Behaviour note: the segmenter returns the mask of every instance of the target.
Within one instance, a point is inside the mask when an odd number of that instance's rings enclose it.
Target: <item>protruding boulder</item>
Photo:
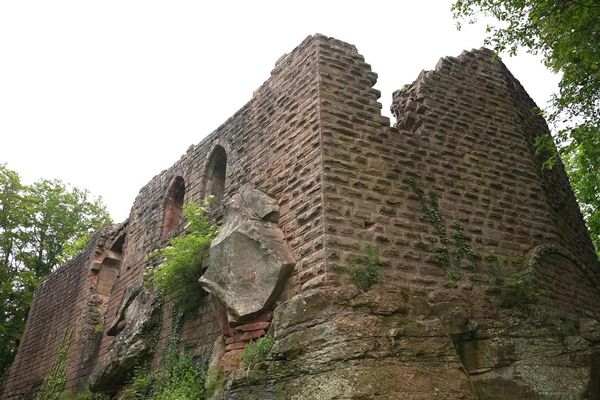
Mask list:
[[[119,311],[108,332],[116,337],[109,350],[108,355],[103,363],[98,364],[89,378],[90,389],[95,392],[99,391],[110,393],[121,384],[136,365],[149,354],[154,346],[157,336],[153,331],[160,328],[160,317],[161,301],[152,288],[144,288],[140,285],[127,288]]]
[[[226,206],[224,222],[219,234],[212,243],[210,250],[210,260],[209,267],[200,279],[202,286],[213,295],[226,307],[229,319],[233,322],[241,322],[251,318],[267,308],[278,298],[296,262],[292,252],[277,222],[279,217],[279,209],[276,201],[266,194],[250,186],[246,185],[230,199]]]

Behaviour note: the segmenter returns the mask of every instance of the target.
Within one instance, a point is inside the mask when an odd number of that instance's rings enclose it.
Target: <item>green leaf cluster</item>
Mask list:
[[[455,0],[452,9],[460,27],[460,21],[475,22],[479,14],[495,19],[496,24],[488,26],[486,44],[493,46],[497,53],[506,51],[513,56],[521,47],[532,54],[541,54],[547,67],[562,74],[558,93],[554,94],[551,107],[546,110],[546,119],[555,126],[554,140],[559,150],[551,150],[546,139],[538,143],[538,149],[549,150],[546,166],[551,168],[561,156],[597,249],[600,255],[600,60],[600,2],[596,0]]]
[[[272,335],[265,335],[265,336],[256,340],[248,342],[245,347],[242,356],[242,362],[244,366],[248,369],[265,360],[271,349],[274,343],[274,339]]]
[[[168,342],[162,357],[160,369],[150,369],[149,365],[136,368],[132,379],[120,394],[120,400],[201,400],[207,398],[205,387],[206,376],[205,369],[197,366],[190,355],[184,351],[179,351],[180,335],[179,331],[183,320],[180,315],[173,319],[173,324]]]
[[[600,255],[600,135],[586,134],[587,140],[580,140],[573,143],[573,151],[565,152],[563,157],[574,193],[579,202],[582,213],[590,230],[592,240],[599,255]],[[573,135],[578,136],[580,131],[588,128],[581,126],[574,130]]]
[[[70,187],[58,180],[40,180],[30,185],[23,184],[18,173],[0,164],[0,376],[6,371],[13,359],[21,337],[32,300],[34,291],[38,284],[56,268],[81,250],[92,233],[104,223],[112,222],[100,198],[93,198],[86,190]]]
[[[156,267],[148,270],[146,276],[146,284],[155,286],[158,293],[172,300],[182,311],[189,311],[198,305],[203,292],[198,281],[204,270],[204,265],[208,256],[208,252],[211,242],[216,236],[218,232],[218,227],[212,224],[207,217],[207,212],[210,200],[205,200],[201,206],[193,203],[184,204],[184,214],[187,220],[186,234],[170,239],[170,245],[155,252],[152,257],[162,257],[162,262]]]
[[[501,307],[514,308],[525,310],[528,305],[536,303],[538,299],[539,294],[533,287],[527,278],[519,273],[514,273],[506,278],[496,278],[495,283],[502,288],[501,297]]]
[[[218,368],[209,368],[207,372],[205,383],[205,389],[207,398],[211,398],[215,395],[218,395],[224,392],[226,381],[226,376],[222,369]]]
[[[155,371],[144,371],[138,370],[134,378],[130,384],[126,386],[121,395],[120,400],[196,400],[206,398],[204,390],[205,375],[202,369],[198,368],[193,362],[190,356],[183,354],[178,354],[164,366],[163,370]]]
[[[349,272],[352,283],[364,292],[370,289],[371,286],[381,281],[381,265],[379,259],[377,248],[373,245],[367,245],[366,247],[364,256],[352,261]]]

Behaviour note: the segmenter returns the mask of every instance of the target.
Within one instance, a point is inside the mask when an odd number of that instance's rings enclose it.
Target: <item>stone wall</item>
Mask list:
[[[180,224],[165,236],[164,226],[171,218],[165,216],[171,183],[180,176],[185,184],[184,202],[199,202],[213,190],[211,156],[217,147],[225,152],[227,160],[223,203],[244,184],[249,183],[276,198],[280,209],[280,224],[288,242],[301,261],[297,264],[285,295],[295,294],[302,284],[323,273],[323,242],[319,122],[316,64],[316,42],[307,39],[296,50],[280,59],[268,80],[257,90],[246,105],[198,145],[191,146],[178,162],[155,177],[141,189],[133,205],[128,222],[119,275],[112,289],[104,315],[105,327],[115,318],[126,288],[141,283],[145,268],[153,263],[147,258],[150,252],[165,245],[169,237],[180,233],[183,228]],[[17,360],[11,371],[9,383],[1,398],[30,397],[49,370],[65,331],[77,327],[79,318],[75,308],[78,303],[86,303],[85,278],[86,261],[81,261],[81,257],[61,268],[40,287]],[[207,296],[205,302],[184,324],[182,335],[191,345],[196,356],[207,356],[221,331],[213,308]],[[69,389],[81,388],[91,370],[83,365],[69,372]],[[102,332],[97,335],[101,340],[94,362],[102,362],[114,338]],[[170,327],[170,305],[166,304],[158,349],[162,349]],[[58,315],[48,308],[57,306],[55,298],[66,304]],[[38,347],[27,350],[29,342]],[[41,334],[47,340],[39,341]]]
[[[392,110],[399,122],[391,129],[379,112],[378,92],[372,88],[376,77],[354,47],[333,39],[319,38],[319,64],[322,129],[326,269],[329,286],[300,293],[275,310],[275,343],[270,363],[250,379],[234,379],[228,396],[233,399],[288,398],[509,399],[597,398],[598,369],[592,367],[597,341],[587,333],[588,318],[597,321],[600,297],[596,257],[562,167],[545,172],[534,150],[535,137],[549,131],[521,86],[494,54],[484,48],[440,60],[435,70],[421,73],[417,80],[394,94]],[[376,246],[382,266],[383,280],[363,293],[351,283],[349,269],[364,256],[368,244]],[[540,258],[540,248],[553,248],[552,258]],[[445,268],[456,274],[450,280]],[[457,254],[463,259],[455,266]]]
[[[28,398],[37,390],[48,373],[57,356],[58,349],[66,334],[72,337],[69,353],[66,363],[68,382],[68,387],[75,387],[86,380],[96,359],[103,320],[103,313],[106,307],[108,297],[103,294],[107,286],[111,288],[117,275],[107,272],[106,264],[111,260],[106,251],[112,248],[123,230],[123,225],[105,226],[92,237],[86,250],[56,271],[38,287],[35,293],[24,335],[6,381],[2,398]]]
[[[398,121],[394,128],[380,112],[379,92],[373,88],[377,78],[353,45],[316,34],[279,60],[270,77],[253,95],[251,101],[199,144],[191,147],[181,159],[148,182],[136,199],[126,226],[114,232],[92,261],[85,254],[58,270],[40,287],[3,399],[30,397],[49,369],[66,328],[86,331],[81,349],[73,350],[70,363],[68,387],[81,388],[93,365],[103,362],[114,337],[106,335],[106,326],[117,314],[127,288],[142,282],[144,270],[155,263],[147,256],[182,231],[179,205],[214,194],[222,205],[247,183],[275,198],[280,209],[279,224],[298,262],[279,305],[236,329],[223,325],[210,296],[184,322],[182,335],[198,359],[209,360],[217,342],[239,353],[245,339],[270,328],[276,341],[266,363],[242,374],[231,373],[225,399],[395,399],[579,399],[600,397],[597,344],[600,340],[600,276],[595,253],[562,166],[546,172],[534,150],[535,137],[549,133],[521,85],[488,49],[477,50],[441,59],[434,71],[423,71],[416,81],[395,93],[392,110]],[[369,245],[376,246],[383,279],[367,290],[358,290],[349,273],[364,257]],[[96,344],[88,330],[96,321],[90,311],[90,298],[106,322]],[[84,289],[88,270],[98,270],[94,294],[111,287],[109,298],[99,298]],[[165,304],[157,358],[169,333],[171,304]],[[54,297],[68,302],[51,318]],[[217,205],[212,214],[220,221],[223,210]],[[119,277],[111,278],[118,257]],[[236,370],[230,358],[226,370]]]

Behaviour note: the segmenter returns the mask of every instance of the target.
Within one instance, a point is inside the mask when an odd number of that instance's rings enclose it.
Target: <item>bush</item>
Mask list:
[[[154,390],[155,380],[153,374],[143,369],[135,368],[133,379],[125,387],[121,393],[120,400],[141,400],[150,399]]]
[[[380,264],[376,246],[371,245],[366,245],[366,255],[353,262],[350,268],[350,275],[352,283],[364,292],[368,290],[373,285],[381,281],[381,275]]]
[[[225,373],[220,369],[216,368],[212,368],[208,370],[206,377],[205,386],[206,396],[209,398],[216,394],[220,394],[224,391],[226,378]]]
[[[195,366],[190,356],[186,354],[177,353],[176,346],[166,350],[166,354],[163,358],[163,364],[164,368],[160,370],[149,371],[140,369],[136,370],[132,380],[124,389],[119,400],[199,400],[207,398],[204,389],[205,375],[203,370]]]
[[[162,263],[157,267],[148,270],[146,278],[146,285],[154,285],[158,293],[170,299],[180,308],[184,311],[188,311],[197,306],[202,295],[202,290],[198,281],[203,272],[203,265],[208,255],[208,250],[212,241],[218,232],[218,228],[210,223],[206,215],[210,200],[205,200],[202,206],[188,202],[184,207],[184,214],[187,220],[186,228],[188,233],[182,236],[171,239],[170,245],[153,253],[153,257],[162,257]]]
[[[245,367],[249,369],[255,365],[265,360],[271,349],[273,345],[274,341],[273,336],[267,335],[257,340],[248,342],[246,346],[242,355],[242,362]]]

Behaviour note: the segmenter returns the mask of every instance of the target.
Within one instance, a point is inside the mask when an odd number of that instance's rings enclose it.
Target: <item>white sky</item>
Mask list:
[[[376,87],[381,90],[384,113],[388,115],[392,92],[415,79],[422,69],[433,69],[440,57],[459,54],[464,49],[479,48],[483,43],[484,25],[468,26],[457,32],[450,10],[451,1],[441,0],[388,1],[306,0],[293,2],[277,1],[170,1],[6,0],[0,2],[0,162],[17,171],[27,184],[41,178],[57,178],[102,196],[116,222],[125,219],[139,189],[155,175],[175,162],[187,149],[215,129],[250,99],[252,94],[268,77],[277,59],[297,46],[307,35],[318,32],[354,44],[379,76]],[[545,69],[538,58],[524,54],[504,62],[542,108],[557,88],[558,78]]]

